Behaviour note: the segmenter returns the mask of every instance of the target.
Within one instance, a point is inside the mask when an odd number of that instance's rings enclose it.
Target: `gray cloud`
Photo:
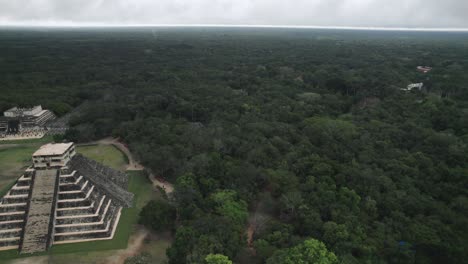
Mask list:
[[[368,27],[425,27],[448,28],[468,28],[468,0],[315,0],[0,0],[0,24],[45,24],[58,25],[81,24],[229,24],[256,25],[286,25]]]

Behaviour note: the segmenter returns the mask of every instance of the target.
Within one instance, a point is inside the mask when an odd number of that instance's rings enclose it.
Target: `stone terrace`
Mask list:
[[[23,231],[26,214],[28,206],[28,201],[30,188],[32,181],[33,172],[29,172],[19,178],[15,184],[5,196],[1,199],[0,206],[0,250],[18,249]]]

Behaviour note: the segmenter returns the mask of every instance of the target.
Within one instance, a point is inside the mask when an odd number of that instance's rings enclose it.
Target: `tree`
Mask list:
[[[140,213],[140,217],[139,222],[144,225],[156,231],[160,231],[170,229],[174,226],[175,216],[176,218],[176,212],[175,208],[166,201],[158,200],[152,200],[145,205],[142,209]]]
[[[228,257],[221,254],[210,254],[206,256],[205,261],[206,264],[232,264],[232,262]]]
[[[238,225],[243,225],[246,221],[248,216],[247,205],[243,200],[237,199],[237,195],[235,191],[223,190],[225,191],[220,191],[212,195],[211,198],[216,204],[215,210],[217,214],[228,218]]]
[[[267,264],[338,264],[338,259],[335,254],[327,250],[326,246],[321,242],[317,240],[313,239],[309,239],[294,247],[288,249],[277,251],[272,257],[267,260]]]

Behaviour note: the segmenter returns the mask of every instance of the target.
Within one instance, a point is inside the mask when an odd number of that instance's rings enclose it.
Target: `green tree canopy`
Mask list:
[[[232,264],[232,262],[228,257],[221,254],[210,254],[206,256],[205,261],[206,264]]]
[[[321,242],[317,240],[313,239],[309,239],[294,247],[288,249],[277,251],[272,257],[267,260],[267,264],[337,264],[338,260],[334,253],[328,251],[325,245]]]
[[[158,200],[152,200],[145,205],[140,213],[140,223],[157,231],[171,229],[174,224],[176,213],[175,208],[166,201]]]

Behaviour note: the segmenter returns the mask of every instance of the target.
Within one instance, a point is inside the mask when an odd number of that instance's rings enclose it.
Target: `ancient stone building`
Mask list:
[[[53,244],[60,244],[89,241],[112,239],[119,221],[122,208],[132,206],[133,195],[127,191],[128,179],[127,175],[112,169],[76,153],[73,143],[65,144],[48,144],[43,146],[33,154],[33,165],[18,179],[14,185],[0,201],[0,250],[17,249],[23,254],[45,251]]]
[[[8,110],[4,112],[4,116],[0,118],[0,132],[7,133],[18,133],[24,130],[30,130],[36,128],[44,128],[46,123],[56,118],[56,117],[51,111],[43,109],[40,105],[30,108],[19,108],[15,107]]]

